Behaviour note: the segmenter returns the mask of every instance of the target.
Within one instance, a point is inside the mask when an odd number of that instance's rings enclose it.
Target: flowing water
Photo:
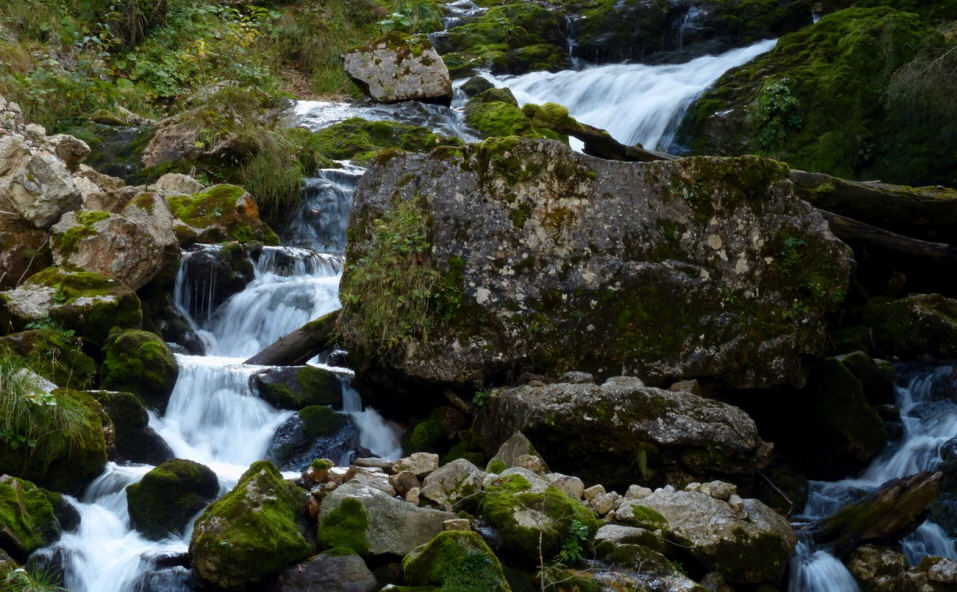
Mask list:
[[[582,122],[608,131],[616,140],[628,145],[641,144],[647,149],[667,151],[672,146],[680,121],[692,102],[729,69],[742,65],[773,48],[777,40],[768,40],[716,56],[703,56],[683,64],[669,65],[622,64],[591,67],[580,71],[568,70],[555,73],[535,72],[519,76],[496,76],[484,74],[496,87],[509,87],[520,104],[554,102],[567,107],[571,115]]]
[[[957,390],[953,365],[934,366],[898,366],[897,405],[901,412],[904,434],[900,441],[892,444],[858,477],[835,482],[811,482],[809,500],[803,514],[807,518],[818,518],[832,514],[845,505],[859,499],[889,480],[905,477],[924,471],[935,471],[941,462],[940,449],[944,443],[957,437]],[[788,591],[793,592],[858,592],[857,583],[842,563],[824,549],[816,549],[805,542],[801,542],[792,561]],[[902,549],[910,564],[915,565],[927,555],[957,559],[954,543],[938,525],[928,521],[902,541]]]

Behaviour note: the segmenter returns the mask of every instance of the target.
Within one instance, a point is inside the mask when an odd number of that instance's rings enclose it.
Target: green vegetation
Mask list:
[[[414,152],[426,152],[440,146],[462,146],[462,141],[456,138],[438,135],[423,127],[388,121],[368,121],[361,118],[351,118],[311,135],[306,142],[308,147],[330,159],[366,161],[372,160],[382,149],[393,148]]]
[[[18,355],[29,368],[41,376],[64,388],[83,389],[90,387],[94,383],[97,371],[95,361],[82,350],[80,342],[74,335],[74,331],[64,330],[49,318],[42,322],[34,323],[30,330],[0,338],[0,351],[6,350],[10,354]]]
[[[59,536],[60,528],[54,509],[45,492],[32,483],[21,479],[12,478],[0,484],[0,529],[4,534],[4,548],[22,560],[36,550],[52,542]]]
[[[0,592],[67,592],[65,588],[58,583],[58,579],[53,572],[33,567],[35,568],[18,568],[9,572],[0,583]]]
[[[321,521],[318,532],[318,538],[321,548],[338,548],[351,549],[354,553],[363,554],[368,553],[369,545],[365,535],[368,525],[368,518],[361,502],[352,498],[348,498],[343,500],[339,506]]]

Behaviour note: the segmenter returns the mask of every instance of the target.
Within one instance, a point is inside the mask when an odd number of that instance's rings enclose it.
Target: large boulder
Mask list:
[[[485,473],[463,457],[445,465],[426,476],[422,484],[421,496],[441,507],[447,509],[452,509],[461,501],[472,498],[481,489]]]
[[[915,294],[896,300],[875,302],[854,313],[852,320],[868,328],[875,348],[884,354],[906,359],[913,359],[923,356],[929,356],[945,359],[957,357],[957,300],[934,294]]]
[[[320,545],[326,548],[344,547],[363,555],[406,555],[419,546],[428,542],[442,531],[444,522],[456,518],[456,514],[419,507],[391,496],[376,488],[356,482],[348,482],[335,490],[323,500],[319,517],[318,533]]]
[[[79,207],[83,200],[64,161],[55,154],[30,145],[29,141],[20,135],[7,135],[0,138],[0,204],[5,204],[37,228],[46,228],[52,225],[65,213]]]
[[[153,333],[137,330],[118,330],[110,334],[103,347],[104,359],[100,371],[101,387],[108,390],[129,392],[139,397],[143,404],[160,412],[164,412],[177,380],[179,369],[174,354],[162,339]]]
[[[136,395],[127,392],[105,391],[85,391],[99,403],[110,418],[114,427],[114,440],[115,458],[116,462],[129,462],[156,466],[174,458],[174,453],[164,439],[148,425],[149,417],[146,409]]]
[[[49,234],[36,228],[26,220],[6,215],[0,213],[0,270],[0,290],[12,289],[28,277],[52,265],[52,257],[47,243]]]
[[[798,539],[786,519],[757,500],[743,499],[734,494],[723,499],[698,491],[676,491],[665,487],[640,500],[629,502],[632,515],[651,510],[663,519],[661,526],[677,536],[679,545],[688,555],[708,569],[719,572],[727,582],[734,584],[778,584]]]
[[[132,526],[148,539],[159,540],[181,532],[192,518],[219,494],[220,488],[216,474],[204,465],[186,459],[172,459],[151,470],[138,482],[127,487],[127,503]]]
[[[163,198],[153,193],[144,193],[133,199],[119,214],[95,211],[68,212],[52,228],[53,258],[57,265],[66,266],[115,277],[134,289],[140,289],[161,272],[171,258],[174,267],[179,255],[178,242],[173,230],[173,218]]]
[[[748,478],[769,461],[767,445],[763,443],[751,418],[737,407],[689,393],[641,386],[637,381],[616,379],[599,386],[591,384],[556,384],[544,386],[526,386],[495,390],[479,409],[473,430],[490,454],[517,431],[521,431],[555,470],[622,489],[635,482],[657,485],[671,484],[679,485],[716,478],[739,480]]]
[[[346,414],[337,412],[327,407],[314,405],[302,409],[278,427],[266,453],[266,458],[274,462],[281,470],[294,471],[302,471],[316,458],[328,458],[348,463],[359,446],[359,430],[353,418]]]
[[[142,323],[142,314],[139,300],[134,292],[120,281],[91,272],[72,271],[53,267],[34,275],[18,288],[0,293],[0,320],[4,326],[12,325],[14,329],[24,330],[29,325],[49,318],[64,328],[74,331],[76,335],[95,344],[103,344],[113,327],[138,329]]]
[[[32,552],[53,542],[60,536],[61,528],[48,494],[31,482],[2,474],[0,478],[0,550],[4,551],[20,561],[25,561]]]
[[[342,385],[340,379],[335,373],[325,369],[312,366],[292,366],[271,368],[255,373],[250,380],[250,384],[259,397],[280,409],[297,410],[314,405],[323,405],[342,409]]]
[[[174,230],[182,246],[198,242],[205,243],[215,243],[230,240],[244,242],[259,240],[269,244],[278,243],[278,238],[265,223],[260,220],[258,207],[253,197],[239,186],[223,184],[214,186],[192,195],[174,195],[167,197],[167,202],[175,219]]]
[[[255,278],[255,268],[249,257],[251,252],[240,242],[228,242],[216,245],[206,246],[188,253],[183,257],[181,268],[184,278],[178,285],[178,297],[187,313],[199,323],[207,321],[218,307],[233,295],[242,291]]]
[[[377,102],[390,103],[413,100],[449,104],[452,98],[452,87],[448,69],[439,54],[435,51],[427,37],[409,37],[396,33],[392,33],[369,46],[355,49],[343,55],[345,72],[367,95]]]
[[[273,585],[269,588],[269,592],[311,592],[317,590],[325,592],[372,592],[379,589],[376,579],[362,558],[354,554],[332,554],[322,553],[303,563],[291,567],[281,572]]]
[[[304,491],[284,480],[278,470],[269,462],[261,461],[254,464],[246,471],[232,491],[208,507],[196,521],[190,543],[189,551],[195,576],[205,582],[226,590],[237,590],[259,582],[276,574],[286,566],[310,556],[315,550],[308,532],[309,524]]]
[[[447,531],[439,534],[426,544],[406,556],[402,561],[405,583],[414,586],[436,586],[449,590],[468,589],[481,590],[485,592],[510,592],[510,588],[505,578],[501,563],[479,534],[469,531]]]
[[[586,530],[587,538],[594,536],[598,528],[598,522],[593,512],[579,501],[572,498],[528,470],[512,468],[487,482],[482,493],[478,513],[496,533],[504,551],[513,561],[532,566],[551,559],[561,551],[563,542],[573,523]]]
[[[460,150],[438,149],[429,155],[394,155],[381,159],[363,177],[356,191],[347,259],[352,262],[343,278],[340,335],[361,378],[414,380],[456,386],[489,384],[506,372],[527,369],[556,376],[576,369],[602,376],[630,374],[657,386],[687,378],[708,378],[733,388],[760,388],[805,382],[804,358],[823,353],[828,316],[842,304],[853,264],[850,250],[831,234],[819,213],[793,195],[786,165],[758,158],[696,158],[640,164],[608,161],[577,154],[558,142],[511,138],[492,139]],[[404,274],[386,273],[402,267]]]

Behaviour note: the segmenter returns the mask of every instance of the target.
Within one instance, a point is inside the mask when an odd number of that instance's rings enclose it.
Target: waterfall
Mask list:
[[[773,48],[777,40],[768,40],[716,56],[703,56],[683,64],[671,65],[620,64],[593,67],[580,71],[569,70],[556,73],[536,72],[520,76],[501,76],[483,75],[498,87],[509,87],[520,104],[554,102],[567,107],[571,115],[582,122],[606,130],[617,140],[628,145],[639,143],[649,149],[666,151],[672,146],[680,121],[691,104],[724,73],[734,67],[742,65]]]
[[[957,437],[957,399],[947,392],[954,379],[954,366],[943,365],[929,369],[924,365],[914,367],[899,365],[896,395],[905,433],[899,442],[890,444],[858,477],[835,482],[811,482],[808,502],[803,513],[806,518],[818,518],[831,515],[842,507],[859,499],[889,480],[910,476],[919,472],[936,470],[940,462],[940,448],[947,441]],[[802,541],[792,561],[788,592],[854,592],[859,589],[844,564],[823,549],[815,549]],[[926,555],[957,559],[954,543],[939,525],[927,521],[902,541],[903,551],[910,565],[917,565]]]
[[[339,375],[343,396],[343,410],[352,416],[360,432],[360,445],[374,452],[379,456],[391,460],[397,460],[401,455],[401,446],[398,431],[383,418],[375,409],[369,408],[364,409],[359,394],[351,387],[351,377]]]

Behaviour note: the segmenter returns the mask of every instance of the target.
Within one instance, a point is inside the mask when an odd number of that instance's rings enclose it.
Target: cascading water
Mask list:
[[[909,476],[924,471],[934,471],[940,464],[940,449],[944,443],[957,437],[957,389],[954,384],[954,366],[944,365],[929,369],[924,365],[914,367],[898,366],[897,405],[901,412],[904,434],[900,441],[889,446],[859,477],[835,482],[812,482],[804,517],[812,519],[828,516],[890,480]],[[791,563],[788,592],[858,592],[857,583],[842,563],[825,549],[816,549],[806,542],[801,542]],[[909,564],[916,565],[927,555],[957,559],[954,543],[938,525],[928,521],[901,542]]]
[[[580,121],[607,130],[616,140],[629,145],[639,143],[649,149],[668,150],[683,116],[692,103],[697,98],[723,74],[731,68],[742,65],[773,48],[777,40],[768,40],[716,56],[704,56],[680,65],[654,65],[632,64],[597,66],[580,71],[569,70],[555,73],[537,72],[515,77],[483,75],[498,87],[509,87],[520,104],[554,102],[567,107],[571,115]]]

